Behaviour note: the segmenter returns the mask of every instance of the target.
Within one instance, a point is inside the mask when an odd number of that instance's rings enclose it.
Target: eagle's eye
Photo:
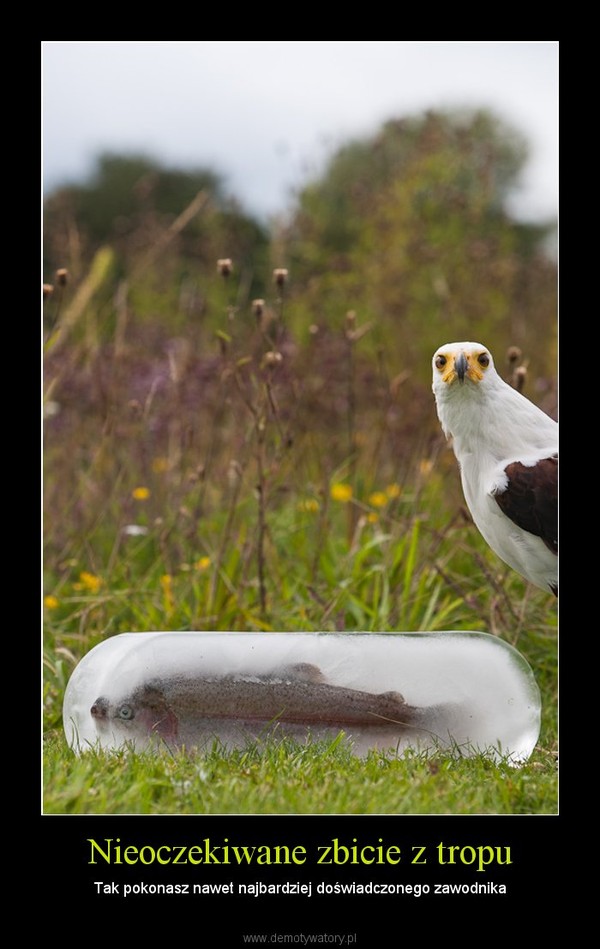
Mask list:
[[[490,363],[490,356],[486,353],[481,353],[478,357],[478,362],[483,368],[487,368]]]
[[[134,718],[134,711],[132,707],[127,704],[123,704],[118,708],[117,713],[117,717],[123,720],[130,720]]]
[[[446,357],[442,355],[438,355],[435,360],[435,365],[438,369],[442,369],[446,364],[447,363],[447,359]]]

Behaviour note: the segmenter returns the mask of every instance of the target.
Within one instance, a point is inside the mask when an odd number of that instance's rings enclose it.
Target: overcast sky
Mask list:
[[[558,164],[558,42],[241,41],[173,42],[51,42],[42,42],[44,187],[47,191],[64,182],[85,179],[101,151],[141,152],[176,167],[210,167],[224,178],[227,192],[237,197],[247,211],[265,218],[286,211],[295,189],[323,169],[328,156],[346,140],[373,135],[384,121],[436,108],[485,107],[526,136],[531,155],[511,210],[523,219],[544,219],[557,214]]]

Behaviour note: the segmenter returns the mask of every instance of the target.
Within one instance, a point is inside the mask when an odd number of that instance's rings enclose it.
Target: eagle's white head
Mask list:
[[[432,358],[433,387],[438,415],[446,437],[456,436],[458,432],[470,428],[469,419],[474,425],[481,417],[481,410],[488,402],[488,396],[492,390],[506,386],[496,371],[491,353],[483,344],[467,341],[445,344],[437,349]]]
[[[432,358],[433,388],[440,423],[446,436],[454,438],[455,442],[464,440],[465,446],[473,442],[493,444],[496,450],[508,454],[516,450],[533,449],[551,444],[556,440],[556,423],[532,402],[503,380],[497,372],[490,351],[482,343],[466,341],[445,344],[437,349]]]
[[[480,343],[470,342],[457,342],[443,345],[437,349],[433,357],[433,388],[435,393],[441,392],[444,386],[448,386],[456,382],[460,385],[465,383],[477,385],[483,380],[485,375],[496,375],[493,359],[488,349]]]

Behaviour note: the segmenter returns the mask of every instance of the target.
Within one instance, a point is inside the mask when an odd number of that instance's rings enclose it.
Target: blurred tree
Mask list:
[[[83,276],[97,248],[108,243],[115,250],[118,263],[117,276],[131,275],[150,250],[163,240],[168,229],[201,191],[208,198],[202,208],[169,243],[168,251],[160,254],[153,272],[159,286],[170,283],[175,293],[181,292],[181,283],[208,267],[213,274],[216,260],[224,255],[233,258],[240,272],[244,272],[249,294],[260,295],[264,274],[260,266],[267,260],[268,238],[263,226],[243,212],[235,200],[225,197],[221,177],[209,169],[183,170],[166,168],[147,156],[103,154],[98,158],[95,170],[87,183],[65,185],[46,197],[44,209],[44,266],[49,278],[56,266],[67,266],[75,279]],[[155,287],[146,285],[146,290],[154,291]]]
[[[536,371],[554,374],[556,351],[556,266],[545,250],[555,223],[529,224],[514,221],[505,210],[506,199],[515,187],[528,154],[524,140],[487,111],[450,113],[434,112],[386,123],[373,139],[347,144],[335,154],[321,180],[313,182],[299,194],[298,205],[285,236],[298,313],[311,323],[342,316],[349,308],[377,323],[373,339],[389,353],[399,371],[406,367],[424,381],[430,371],[429,356],[442,342],[463,338],[482,340],[502,358],[507,345],[519,344],[536,364]]]

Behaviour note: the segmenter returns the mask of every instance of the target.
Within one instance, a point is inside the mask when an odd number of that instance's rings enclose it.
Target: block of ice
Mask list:
[[[401,755],[408,750],[441,748],[454,754],[469,755],[483,752],[518,763],[527,759],[535,747],[540,728],[540,694],[531,669],[521,653],[503,641],[485,633],[302,633],[176,632],[126,633],[105,640],[86,655],[75,669],[66,688],[63,711],[64,728],[68,743],[78,754],[92,747],[113,748],[126,747],[139,751],[163,746],[195,752],[211,746],[216,738],[227,748],[243,746],[250,741],[272,741],[285,735],[302,741],[343,735],[358,756],[375,747]]]

